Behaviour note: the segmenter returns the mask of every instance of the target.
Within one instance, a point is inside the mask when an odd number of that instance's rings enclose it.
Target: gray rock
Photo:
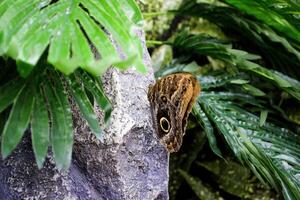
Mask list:
[[[75,138],[72,163],[68,172],[64,173],[57,170],[50,152],[42,169],[39,171],[35,162],[30,139],[29,131],[12,155],[5,160],[0,160],[0,200],[37,199],[54,199],[58,200],[87,199],[129,200],[134,199],[141,200],[168,199],[168,154],[153,135],[152,123],[147,96],[148,85],[154,81],[148,53],[144,45],[144,60],[150,71],[145,75],[132,70],[121,72],[112,68],[103,76],[104,86],[108,96],[114,105],[110,125],[104,131],[105,137],[103,142],[96,139],[91,133],[85,121],[81,118],[76,109],[74,109],[74,116]],[[102,113],[95,108],[101,121]],[[140,38],[143,37],[139,31]]]

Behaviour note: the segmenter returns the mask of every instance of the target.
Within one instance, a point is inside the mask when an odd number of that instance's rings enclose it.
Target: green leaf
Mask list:
[[[266,122],[261,126],[259,126],[259,117],[243,109],[231,100],[230,102],[226,102],[220,98],[211,98],[208,96],[202,96],[201,103],[207,116],[216,126],[221,134],[223,135],[229,146],[240,161],[248,166],[262,182],[267,182],[279,191],[282,191],[286,199],[296,199],[300,197],[300,184],[297,175],[299,173],[300,153],[299,148],[300,150],[299,136],[291,131],[286,129],[277,127],[274,125]]]
[[[0,91],[3,95],[0,99],[1,132],[3,132],[2,143],[2,151],[3,157],[7,157],[20,141],[29,123],[31,123],[32,144],[37,164],[40,169],[45,159],[51,137],[51,144],[55,159],[58,169],[66,169],[70,166],[73,140],[72,125],[72,113],[68,99],[72,94],[75,99],[80,105],[80,110],[84,115],[92,129],[96,134],[97,137],[101,139],[101,133],[100,124],[90,102],[85,93],[87,88],[95,99],[104,113],[104,122],[108,123],[112,109],[111,105],[104,92],[100,81],[84,72],[71,75],[75,84],[68,87],[68,94],[65,88],[69,85],[61,82],[68,78],[66,77],[44,64],[39,64],[35,69],[30,76],[24,79],[20,77],[14,78],[9,77],[7,83],[0,86]],[[2,112],[12,104],[12,109]],[[5,116],[6,112],[10,116],[7,121]],[[40,84],[42,88],[41,87],[36,94],[36,89]]]
[[[229,75],[224,73],[224,71],[221,71],[221,75],[213,76],[198,76],[198,78],[200,81],[202,90],[207,90],[224,86],[236,81],[237,80],[241,80],[241,79],[246,81],[249,82],[249,77],[247,74],[241,73],[231,74]]]
[[[16,98],[8,119],[5,124],[5,126],[2,135],[2,145],[1,143],[2,150],[2,154],[3,158],[6,158],[16,147],[21,140],[24,133],[28,126],[32,109],[34,102],[35,90],[35,86],[33,81],[29,81],[31,82],[27,82],[25,86]]]
[[[129,15],[130,20],[137,24],[142,23],[140,22],[144,19],[142,19],[142,14],[139,8],[137,2],[133,0],[123,1],[118,0],[119,4],[116,5],[121,5],[120,2],[122,2],[124,7],[123,6],[123,10],[128,12],[132,14]]]
[[[17,69],[19,73],[22,77],[26,77],[30,74],[31,70],[35,67],[33,65],[26,63],[23,62],[19,60],[17,60]]]
[[[82,86],[73,74],[71,75],[70,75],[68,79],[67,79],[69,87],[71,91],[71,93],[80,109],[80,111],[87,122],[88,122],[89,126],[97,138],[103,141],[103,137],[102,133],[97,116],[94,112],[93,107],[90,102],[85,92],[84,91]]]
[[[50,79],[51,77],[51,81],[46,79],[44,83],[45,91],[45,95],[49,104],[52,118],[51,135],[52,148],[57,168],[65,170],[69,167],[71,160],[73,142],[72,123],[72,115],[70,106],[68,101],[67,96],[63,87],[60,79],[55,72],[52,72],[48,75]],[[53,82],[53,85],[50,83]]]
[[[271,82],[275,84],[275,85],[288,93],[300,101],[300,82],[285,75],[277,71],[270,70],[263,67],[255,63],[247,61],[243,61],[236,66],[240,68],[240,69],[249,71],[262,78],[266,79]]]
[[[235,40],[238,39],[240,44],[246,48],[249,42],[255,49],[257,48],[264,58],[272,68],[280,71],[294,78],[300,77],[300,71],[296,69],[300,68],[300,49],[299,42],[283,36],[274,30],[266,24],[259,21],[252,17],[247,15],[243,12],[226,5],[226,6],[214,3],[210,4],[194,0],[189,0],[183,4],[176,14],[187,16],[192,16],[204,18],[217,25],[224,31],[236,36]],[[297,6],[292,3],[285,1],[283,6],[275,6],[277,1],[280,5],[284,1],[270,0],[270,3],[265,3],[272,9],[282,7],[281,11],[281,15],[284,15],[293,20],[289,20],[289,22],[296,22],[296,27],[300,27],[299,20],[292,16],[297,16],[297,14],[291,14],[297,10]],[[261,1],[254,0],[253,3],[261,3]],[[277,23],[274,19],[273,23]],[[277,51],[279,47],[281,50]],[[255,7],[254,10],[258,8]]]
[[[53,66],[66,74],[72,73],[76,68],[80,67],[94,75],[99,75],[112,65],[125,69],[131,66],[135,67],[138,71],[145,72],[146,68],[143,63],[142,58],[142,48],[140,40],[133,31],[142,20],[140,11],[136,3],[132,0],[124,2],[119,0],[103,1],[85,0],[63,1],[54,2],[49,0],[26,0],[20,1],[6,0],[0,2],[0,55],[7,55],[23,64],[18,67],[21,74],[25,76],[32,70],[49,45],[48,60]]]
[[[239,79],[234,80],[230,81],[230,83],[235,84],[245,84],[250,82],[247,80]]]
[[[260,117],[260,121],[259,122],[260,126],[263,126],[265,123],[268,115],[268,111],[266,110],[262,111],[261,110]]]
[[[252,95],[257,96],[264,96],[267,94],[265,93],[261,90],[249,84],[246,84],[242,86],[244,89]]]
[[[18,78],[13,79],[8,82],[4,85],[0,87],[0,95],[1,93],[0,102],[0,112],[1,112],[5,109],[11,104],[12,104],[15,99],[16,98],[17,98],[19,93],[22,89],[24,87],[24,83],[25,83],[24,79],[18,77]]]
[[[106,96],[103,89],[102,84],[100,79],[96,77],[93,79],[90,75],[85,72],[80,73],[76,72],[75,73],[76,77],[81,80],[84,85],[93,95],[97,103],[100,107],[101,109],[104,113],[104,121],[107,125],[109,122],[112,110],[112,106],[110,102]]]
[[[300,8],[299,4],[289,1],[269,0],[265,1],[255,0],[246,0],[242,1],[234,0],[224,0],[229,4],[247,13],[248,14],[253,16],[279,31],[283,34],[295,40],[296,41],[300,42],[300,34],[299,27],[295,26],[280,13],[280,10],[282,10],[281,12],[287,13],[288,9],[280,9],[280,7],[292,7],[291,12],[293,8],[294,9],[299,11]],[[268,5],[275,5],[275,4],[279,5],[270,8]],[[281,5],[278,3],[284,3]],[[294,20],[297,21],[296,17]],[[277,8],[278,9],[274,9],[274,7]]]
[[[40,169],[41,169],[47,153],[49,142],[50,129],[49,124],[48,113],[46,103],[42,93],[42,89],[41,87],[35,95],[35,102],[31,118],[31,134],[32,144],[37,164],[39,168]]]
[[[198,122],[204,129],[204,130],[209,142],[209,144],[213,152],[220,157],[223,158],[220,149],[218,148],[216,139],[214,133],[213,128],[209,120],[206,116],[205,114],[198,103],[198,101],[194,106],[192,110],[193,115],[195,116]]]
[[[242,51],[242,54],[247,54],[247,52],[240,50],[235,50],[230,47],[215,41],[212,37],[208,37],[205,35],[187,35],[187,33],[180,33],[175,39],[172,45],[181,53],[190,55],[192,53],[197,53],[197,54],[210,56],[214,58],[222,60],[236,67],[241,70],[250,72],[258,77],[269,81],[275,85],[279,88],[285,91],[300,101],[300,83],[295,79],[293,79],[279,72],[274,70],[270,70],[244,58],[248,56],[239,57]]]

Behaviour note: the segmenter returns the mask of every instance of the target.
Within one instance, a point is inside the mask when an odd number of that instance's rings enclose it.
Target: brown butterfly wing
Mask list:
[[[165,147],[169,152],[177,152],[180,148],[182,144],[182,138],[185,133],[185,130],[188,116],[191,111],[193,105],[200,91],[200,87],[198,82],[196,78],[192,75],[188,73],[176,73],[164,77],[157,81],[154,85],[149,87],[148,98],[150,103],[152,116],[155,130],[160,141]]]

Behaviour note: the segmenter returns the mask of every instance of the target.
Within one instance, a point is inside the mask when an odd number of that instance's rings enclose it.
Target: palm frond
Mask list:
[[[231,90],[232,88],[225,85],[232,85],[233,76],[237,78],[242,75],[235,74],[230,76],[226,75],[215,76],[199,76],[197,77],[201,82],[202,89],[204,90],[198,98],[196,104],[193,108],[193,114],[200,125],[206,133],[207,138],[214,138],[208,140],[211,148],[218,156],[219,154],[215,151],[219,149],[216,145],[216,134],[212,127],[216,127],[220,135],[222,135],[234,154],[243,164],[248,166],[263,183],[268,183],[282,193],[286,199],[296,199],[300,198],[300,183],[298,177],[300,173],[300,142],[300,136],[294,132],[285,127],[280,127],[271,122],[267,117],[257,116],[257,111],[265,112],[268,109],[264,106],[268,104],[264,99],[260,100],[256,97],[243,92],[243,85],[246,85],[250,82],[246,81],[239,85],[239,92],[220,91],[221,88]],[[200,191],[206,191],[206,188],[200,180],[181,171],[180,172],[199,198],[204,198],[198,196]]]
[[[109,67],[113,65],[121,69],[125,69],[131,66],[142,72],[146,71],[142,58],[142,48],[141,43],[135,32],[136,28],[140,25],[142,18],[141,12],[134,0],[125,1],[115,0],[110,1],[78,0],[73,1],[27,0],[23,1],[3,0],[0,4],[0,56],[13,58],[16,62],[11,62],[11,59],[1,59],[2,71],[0,78],[0,112],[2,117],[3,112],[8,113],[8,120],[4,119],[5,124],[2,133],[2,154],[4,158],[11,153],[20,141],[26,129],[30,126],[32,134],[32,143],[38,167],[42,167],[50,142],[58,169],[67,169],[70,164],[73,141],[71,108],[68,96],[73,96],[81,113],[86,120],[95,136],[100,139],[104,137],[96,115],[93,110],[95,101],[104,113],[104,124],[108,124],[112,109],[111,105],[103,90],[101,80],[93,75],[101,75]],[[75,73],[67,77],[57,71],[67,74]],[[11,72],[14,67],[18,73]],[[50,63],[56,70],[51,69]],[[79,67],[83,69],[75,71]]]
[[[110,102],[106,96],[102,86],[102,83],[99,77],[93,77],[87,73],[83,71],[76,71],[75,74],[75,76],[77,79],[82,81],[83,85],[93,96],[93,97],[98,105],[104,113],[104,120],[105,124],[108,124],[112,110],[112,108]]]
[[[17,94],[13,100],[13,105],[8,119],[4,127],[2,135],[2,142],[1,147],[2,155],[5,159],[10,153],[17,145],[20,141],[24,133],[27,128],[29,123],[32,110],[33,109],[35,92],[35,87],[36,79],[33,77],[27,82],[24,87],[19,88],[20,90],[16,92]],[[12,102],[10,98],[9,100],[11,101],[2,107],[4,109]],[[9,85],[8,87],[1,89],[0,90],[4,90],[5,92],[10,89]]]
[[[69,77],[66,77],[45,64],[40,63],[26,79],[19,76],[13,78],[6,84],[0,86],[0,90],[4,96],[0,98],[0,109],[1,113],[8,112],[9,116],[5,123],[2,133],[2,156],[7,157],[16,147],[20,141],[25,131],[31,124],[32,142],[33,148],[37,163],[39,168],[41,168],[51,141],[52,150],[58,169],[66,169],[70,166],[73,141],[72,115],[70,103],[67,96],[72,96],[77,104],[81,113],[86,120],[95,136],[100,139],[103,137],[99,122],[93,110],[93,105],[88,98],[86,92],[90,91],[104,114],[104,122],[108,124],[112,108],[110,102],[105,95],[102,88],[100,79],[95,78],[83,71],[77,71]],[[12,106],[11,110],[7,109]]]
[[[241,163],[249,168],[262,183],[269,184],[287,199],[300,199],[300,184],[299,180],[300,168],[300,144],[299,127],[288,118],[284,109],[292,106],[284,104],[292,103],[298,105],[300,100],[300,61],[299,1],[293,0],[239,1],[233,0],[207,1],[185,0],[178,10],[169,11],[179,16],[186,16],[203,18],[216,25],[226,34],[226,41],[203,34],[193,35],[185,32],[177,34],[174,39],[166,42],[172,46],[174,54],[174,60],[166,67],[157,72],[155,76],[162,76],[170,73],[184,71],[195,74],[201,84],[202,91],[193,109],[193,120],[198,122],[198,127],[205,132],[210,149],[217,155],[221,153],[225,157],[234,155]],[[199,199],[205,198],[200,191],[210,193],[205,181],[212,177],[203,176],[192,167],[184,170],[179,162],[177,169],[184,178]],[[217,194],[220,188],[223,192],[242,198],[238,191],[230,190],[220,178],[224,176],[223,181],[231,183],[233,177],[226,175],[226,170],[223,166],[220,174],[216,174],[206,166],[199,164],[205,159],[212,159],[208,152],[203,152],[192,162],[216,175],[215,184],[219,184],[214,189]],[[187,151],[183,148],[181,156],[188,160]],[[221,158],[212,158],[225,163]],[[218,67],[214,66],[217,59]],[[231,152],[227,152],[229,146]]]
[[[279,33],[274,30],[266,24],[255,19],[238,10],[228,6],[203,3],[193,0],[189,0],[182,4],[180,9],[174,12],[178,15],[201,17],[206,19],[222,28],[222,30],[233,38],[233,42],[237,43],[247,49],[253,50],[253,48],[259,49],[262,56],[267,62],[267,67],[278,70],[297,79],[300,75],[299,73],[300,63],[300,53],[299,42],[286,37],[279,32]],[[291,11],[286,11],[292,15],[291,13],[295,13],[295,8],[285,4],[283,7]],[[278,2],[274,1],[268,5],[276,7]],[[239,4],[243,4],[244,2],[239,2]],[[280,2],[284,4],[289,2]],[[233,6],[237,6],[237,4],[232,4]],[[299,20],[294,20],[295,22],[299,22]],[[262,2],[260,1],[251,1],[254,2]],[[257,10],[256,6],[253,10]],[[277,48],[281,48],[280,52]],[[273,21],[276,23],[280,24],[281,23]]]
[[[267,24],[283,34],[284,35],[291,38],[299,43],[300,41],[300,23],[298,19],[300,7],[298,2],[291,0],[284,1],[276,0],[268,0],[264,1],[256,0],[252,1],[252,0],[239,1],[235,0],[224,0],[226,2],[242,11],[243,11],[253,16]]]
[[[84,92],[84,88],[76,78],[73,74],[68,77],[68,82],[71,93],[80,109],[84,117],[88,122],[90,126],[90,128],[95,134],[97,138],[103,140],[102,132],[98,121],[97,116],[94,112],[93,106],[88,98],[86,93]]]
[[[232,49],[231,46],[222,44],[220,42],[216,42],[210,37],[203,35],[187,35],[185,32],[176,37],[173,43],[173,47],[179,51],[183,55],[187,54],[196,53],[200,55],[210,56],[217,59],[221,60],[244,71],[250,72],[257,77],[262,78],[271,82],[279,88],[288,93],[292,96],[299,100],[300,100],[300,82],[274,70],[270,70],[259,65],[251,60],[259,58],[259,57],[242,50]]]
[[[116,0],[108,1],[81,0],[69,1],[60,0],[55,2],[48,0],[41,1],[37,0],[32,1],[28,0],[23,1],[5,0],[0,2],[0,56],[6,55],[18,61],[18,71],[23,76],[28,76],[38,62],[44,52],[49,48],[47,60],[57,69],[66,74],[72,73],[75,69],[79,67],[95,75],[99,75],[106,71],[106,69],[112,65],[116,66],[122,69],[133,66],[141,72],[145,72],[145,68],[142,61],[142,49],[140,41],[133,30],[141,20],[141,14],[137,6],[133,0],[125,1]]]
[[[223,75],[215,77],[208,75],[203,75],[198,77],[204,90],[201,94],[193,110],[193,114],[206,133],[212,150],[218,155],[219,149],[216,145],[216,137],[211,127],[215,126],[220,134],[224,137],[227,143],[237,158],[244,164],[248,166],[263,183],[268,183],[278,191],[282,191],[285,199],[296,199],[300,198],[299,188],[300,184],[298,179],[299,173],[299,158],[300,136],[288,129],[277,126],[270,122],[265,114],[268,109],[265,105],[268,105],[267,98],[263,99],[258,99],[254,96],[249,94],[245,94],[245,84],[249,88],[254,78],[262,79],[285,91],[298,100],[300,100],[299,82],[279,72],[265,68],[254,62],[260,57],[241,50],[233,49],[231,46],[216,39],[205,35],[188,35],[184,33],[176,37],[172,44],[174,49],[182,56],[190,56],[194,54],[201,56],[209,56],[224,61],[229,71],[229,75]],[[254,90],[258,97],[265,93],[259,88],[253,87],[252,90]],[[171,67],[166,67],[160,74],[171,72]],[[257,110],[261,113],[261,117],[256,115]],[[239,70],[249,75],[239,74]],[[180,70],[185,70],[185,69],[182,64]]]
[[[299,153],[300,145],[300,136],[287,129],[278,127],[270,123],[266,123],[262,126],[261,126],[259,117],[247,111],[228,99],[225,102],[221,97],[218,99],[207,96],[198,97],[198,102],[201,106],[209,119],[214,123],[218,130],[223,136],[239,160],[249,166],[252,171],[264,182],[266,181],[271,184],[274,188],[281,189],[286,199],[296,199],[300,198],[300,183],[298,177],[300,168],[299,164],[300,152]],[[236,97],[239,99],[237,94]]]
[[[222,154],[219,148],[218,148],[212,125],[207,117],[201,108],[197,103],[193,108],[193,114],[196,118],[199,124],[199,121],[202,128],[203,128],[205,133],[206,133],[206,137],[208,138],[209,144],[213,152],[217,155],[221,157],[222,157]]]
[[[49,105],[49,109],[51,113],[51,131],[50,135],[54,157],[56,161],[56,166],[60,169],[68,169],[71,161],[72,148],[73,144],[73,137],[72,130],[73,126],[71,108],[67,98],[66,92],[63,86],[59,76],[54,71],[50,70],[48,73],[49,78],[45,82],[45,95],[47,98]]]

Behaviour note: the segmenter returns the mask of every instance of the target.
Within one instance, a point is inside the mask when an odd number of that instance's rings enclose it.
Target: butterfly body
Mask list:
[[[160,79],[153,85],[149,85],[148,95],[148,99],[150,103],[151,111],[152,116],[155,130],[160,141],[170,153],[177,152],[180,148],[182,144],[182,140],[185,133],[187,123],[187,119],[189,114],[196,99],[200,92],[200,86],[196,78],[192,74],[186,73],[174,73],[166,76]]]

